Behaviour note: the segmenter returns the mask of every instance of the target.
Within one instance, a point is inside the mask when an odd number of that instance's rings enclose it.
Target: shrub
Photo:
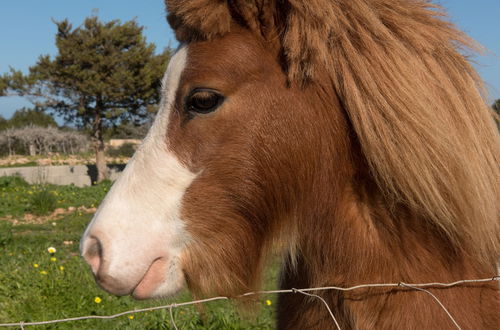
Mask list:
[[[15,175],[17,176],[4,176],[0,177],[0,188],[12,187],[21,186],[27,186],[28,184],[21,176]]]
[[[56,199],[54,195],[48,189],[44,187],[39,191],[35,192],[32,196],[30,200],[30,204],[29,211],[36,215],[45,215],[50,213],[55,210],[56,206]]]

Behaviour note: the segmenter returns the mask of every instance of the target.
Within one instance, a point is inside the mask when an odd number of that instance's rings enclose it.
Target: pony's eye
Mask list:
[[[222,95],[217,92],[213,90],[203,89],[196,89],[191,92],[187,99],[186,106],[187,111],[194,113],[206,114],[212,112],[218,108],[222,103],[224,99]]]

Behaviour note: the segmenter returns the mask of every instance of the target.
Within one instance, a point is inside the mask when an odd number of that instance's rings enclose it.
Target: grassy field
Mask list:
[[[17,217],[21,217],[26,213],[43,213],[44,209],[51,206],[53,203],[54,208],[63,208],[84,206],[90,208],[96,207],[105,195],[111,186],[111,182],[107,181],[99,185],[81,188],[71,185],[66,186],[46,185],[29,185],[19,177],[0,177],[0,218],[8,216]]]
[[[35,197],[42,192],[50,195],[49,199],[59,208],[84,206],[91,207],[98,204],[109,189],[110,182],[91,187],[81,188],[70,186],[31,186],[17,178],[0,178],[0,323],[40,321],[88,315],[108,315],[135,309],[193,300],[189,293],[185,292],[174,299],[138,302],[128,297],[115,297],[104,292],[97,287],[87,266],[79,255],[78,249],[80,236],[93,215],[76,209],[56,218],[45,217],[43,221],[24,221],[23,213],[32,211],[37,202]],[[207,303],[202,317],[196,308],[192,306],[182,307],[174,309],[174,318],[179,329],[274,329],[274,309],[276,296],[261,296],[254,303],[257,307],[257,314],[251,317],[242,317],[229,301]],[[171,329],[170,316],[168,309],[154,312],[138,313],[112,320],[87,320],[36,327],[42,329]],[[275,266],[266,273],[266,289],[273,288],[277,275]],[[49,253],[49,248],[55,248],[55,253]]]

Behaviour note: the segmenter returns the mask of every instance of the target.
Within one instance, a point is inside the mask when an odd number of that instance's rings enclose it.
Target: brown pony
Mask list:
[[[281,288],[298,288],[396,282],[419,283],[490,277],[495,274],[499,251],[499,137],[490,112],[483,100],[481,81],[464,54],[475,44],[444,19],[441,9],[424,0],[167,0],[168,19],[182,45],[171,60],[163,82],[163,102],[151,131],[99,209],[82,240],[81,250],[102,288],[119,295],[131,294],[138,299],[173,295],[186,284],[196,295],[235,295],[256,289],[267,256],[277,251],[283,256]],[[388,289],[374,288],[346,292],[320,291],[343,329],[445,329],[455,327],[444,311],[427,294],[407,288]],[[491,282],[448,288],[430,288],[464,329],[499,329],[499,284]],[[279,296],[278,328],[329,329],[335,326],[322,302],[297,294]]]

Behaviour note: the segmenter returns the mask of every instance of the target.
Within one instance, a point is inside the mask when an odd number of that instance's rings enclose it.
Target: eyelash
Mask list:
[[[185,104],[185,108],[188,113],[195,114],[207,114],[212,112],[216,110],[224,101],[224,97],[217,91],[210,89],[200,88],[195,89],[187,96]]]

